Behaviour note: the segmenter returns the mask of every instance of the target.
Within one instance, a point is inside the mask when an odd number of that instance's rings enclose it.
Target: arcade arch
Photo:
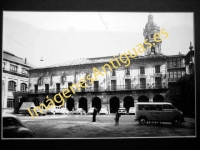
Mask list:
[[[129,96],[126,96],[123,101],[124,101],[124,107],[126,108],[127,112],[129,112],[129,108],[132,107],[134,107],[134,101],[133,97]]]
[[[149,98],[146,96],[143,95],[138,98],[138,102],[149,102]]]
[[[101,108],[101,99],[98,97],[94,97],[92,100],[92,107],[96,107],[98,110],[99,112]]]
[[[79,99],[79,108],[83,108],[86,112],[88,111],[87,106],[87,99],[83,97]]]
[[[120,103],[120,101],[118,97],[113,97],[111,98],[110,99],[110,113],[117,113],[115,112],[119,109]]]

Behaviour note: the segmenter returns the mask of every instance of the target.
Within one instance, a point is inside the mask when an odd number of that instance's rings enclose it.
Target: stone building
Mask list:
[[[106,107],[110,113],[115,113],[119,107],[125,107],[128,111],[130,107],[134,107],[136,102],[162,102],[167,101],[172,102],[169,96],[169,85],[176,83],[177,79],[185,75],[185,55],[181,54],[170,56],[163,55],[161,52],[161,45],[162,41],[160,37],[154,38],[155,33],[161,33],[160,29],[153,20],[151,13],[148,17],[148,21],[143,32],[144,39],[147,39],[143,45],[146,49],[144,57],[136,54],[137,53],[122,54],[116,57],[111,56],[92,58],[86,58],[47,67],[43,68],[37,68],[29,69],[29,80],[30,84],[29,89],[29,101],[33,101],[37,106],[41,103],[46,104],[47,96],[53,100],[54,94],[60,93],[63,95],[62,91],[67,88],[71,91],[72,96],[69,98],[64,98],[65,102],[64,106],[71,110],[74,108],[83,108],[87,112],[90,108],[95,106],[99,109],[103,107]],[[88,87],[85,88],[80,87],[80,84],[73,86],[72,85],[77,83],[82,79],[89,79],[80,83]],[[96,76],[94,71],[94,67],[103,73],[98,73],[98,77],[95,79]],[[90,78],[94,78],[94,82],[90,85]],[[130,64],[128,65],[128,60],[130,60]],[[151,43],[152,47],[148,47]],[[69,87],[73,87],[73,90]]]
[[[21,58],[9,52],[5,51],[3,51],[2,70],[2,107],[3,111],[9,112],[13,112],[15,107],[17,110],[21,105],[23,101],[27,101],[27,93],[28,85],[29,81],[28,74],[27,70],[33,66],[27,62],[26,58],[24,59]]]

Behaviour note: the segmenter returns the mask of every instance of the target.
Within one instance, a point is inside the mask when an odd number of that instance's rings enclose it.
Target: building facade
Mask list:
[[[3,51],[2,72],[2,107],[3,111],[9,112],[13,112],[13,111],[17,112],[18,111],[14,109],[18,109],[21,105],[23,101],[27,101],[28,95],[27,97],[28,85],[29,81],[28,74],[27,70],[32,67],[31,66],[29,63],[28,64],[26,59],[27,58],[23,59],[9,52],[5,51]]]
[[[154,21],[151,13],[148,17],[148,21],[143,32],[144,39],[147,39],[146,42],[151,43],[152,47],[148,48],[148,44],[143,44],[146,49],[144,56],[128,55],[121,58],[125,61],[131,60],[129,65],[122,65],[111,56],[94,58],[81,59],[57,65],[41,68],[29,69],[29,97],[28,101],[33,101],[37,106],[41,103],[46,104],[47,97],[53,100],[55,94],[60,93],[67,88],[73,87],[73,92],[71,88],[71,98],[64,98],[65,102],[64,106],[71,110],[74,108],[83,108],[87,112],[90,108],[95,106],[99,109],[103,107],[106,107],[110,113],[115,113],[119,107],[125,107],[128,111],[130,107],[134,107],[136,102],[173,102],[173,98],[170,97],[170,94],[173,90],[173,88],[177,88],[177,80],[184,76],[186,72],[185,55],[181,54],[168,56],[162,54],[161,49],[161,45],[162,41],[159,37],[155,39],[153,35],[161,32],[160,29]],[[89,81],[84,82],[82,85],[88,86],[84,89],[78,85],[73,86],[74,82],[76,84],[81,79],[88,77],[88,75],[95,80],[91,85]],[[104,75],[99,74],[97,80],[95,78],[95,74],[93,70],[94,67],[100,71],[104,71]]]

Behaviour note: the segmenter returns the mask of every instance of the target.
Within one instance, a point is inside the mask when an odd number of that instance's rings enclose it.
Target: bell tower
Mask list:
[[[156,39],[158,40],[161,42],[156,42],[154,39],[154,34],[156,33],[160,33],[160,26],[159,28],[155,22],[154,21],[153,16],[150,12],[150,15],[148,17],[148,21],[145,26],[145,30],[144,28],[143,31],[144,40],[147,39],[146,41],[147,43],[151,43],[153,45],[151,46],[153,47],[149,48],[148,49],[149,45],[144,43],[144,47],[146,48],[145,55],[145,56],[152,55],[161,54],[161,45],[162,41],[160,41],[162,39],[158,38]]]

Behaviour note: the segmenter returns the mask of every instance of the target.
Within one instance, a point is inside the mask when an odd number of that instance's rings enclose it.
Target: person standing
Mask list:
[[[93,116],[93,121],[91,122],[96,122],[96,116],[98,111],[96,107],[94,107]]]
[[[119,119],[121,116],[121,115],[118,111],[117,109],[115,120],[115,126],[119,126]]]

